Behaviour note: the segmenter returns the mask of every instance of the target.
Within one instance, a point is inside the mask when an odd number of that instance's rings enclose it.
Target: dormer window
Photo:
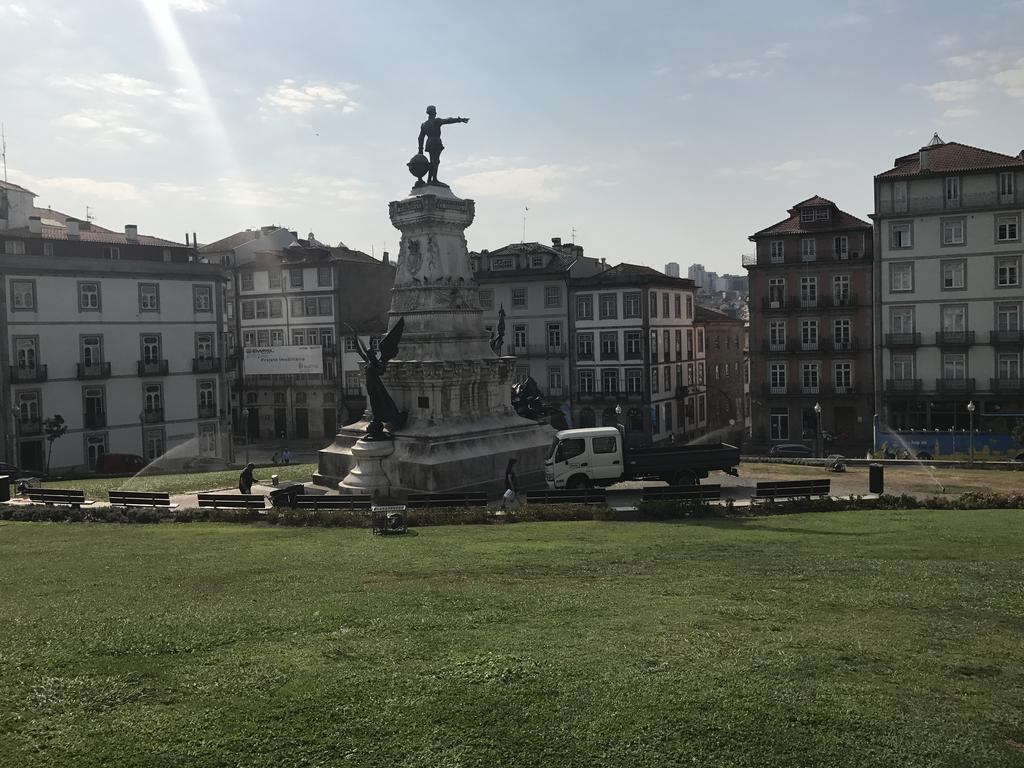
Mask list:
[[[536,269],[545,267],[544,260],[544,256],[539,254],[535,255],[531,255],[530,260],[530,268]]]
[[[513,257],[492,257],[491,262],[491,270],[511,270],[514,268]]]
[[[820,221],[828,221],[830,218],[830,210],[828,207],[820,206],[801,209],[800,216],[801,223],[810,223]]]

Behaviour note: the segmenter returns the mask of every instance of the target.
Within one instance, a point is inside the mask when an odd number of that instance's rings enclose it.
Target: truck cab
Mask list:
[[[545,478],[549,486],[555,488],[584,488],[593,485],[608,485],[617,481],[623,476],[623,436],[616,427],[596,427],[560,431],[556,433],[549,458],[545,461]]]

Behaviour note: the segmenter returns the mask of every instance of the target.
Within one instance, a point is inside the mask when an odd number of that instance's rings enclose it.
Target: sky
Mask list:
[[[414,179],[407,170],[427,104],[437,104],[439,116],[469,116],[470,124],[446,126],[440,176],[458,196],[476,199],[476,220],[466,234],[472,250],[523,241],[573,240],[590,256],[662,268],[669,261],[737,275],[750,234],[784,218],[791,205],[818,193],[864,219],[872,210],[872,178],[939,133],[942,138],[1014,155],[1024,148],[1024,0],[800,2],[525,0],[516,3],[254,0],[0,0],[0,117],[6,132],[8,179],[39,194],[36,203],[84,217],[87,205],[97,224],[117,230],[132,222],[144,233],[181,241],[189,231],[205,244],[247,227],[275,224],[374,254],[397,251],[398,234],[387,218],[387,201],[405,198]]]

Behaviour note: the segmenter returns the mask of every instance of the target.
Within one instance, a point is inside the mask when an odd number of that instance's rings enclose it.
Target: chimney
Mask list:
[[[387,251],[383,251],[383,264],[387,265],[390,264],[389,257],[389,252]]]
[[[137,225],[131,224],[126,224],[124,229],[125,231],[126,240],[131,243],[135,243],[138,242],[138,231]]]
[[[928,155],[929,147],[925,146],[920,149],[919,154],[919,170],[924,171],[929,170],[929,160]]]
[[[198,249],[198,245],[196,233],[194,231],[192,234],[192,248],[194,249]]]
[[[37,216],[30,216],[28,225],[29,229],[29,233],[33,235],[41,235],[41,217]]]
[[[77,239],[79,236],[79,228],[80,222],[76,219],[69,217],[66,220],[66,230],[68,238],[73,239]]]
[[[289,233],[292,237],[292,238],[297,240],[298,238],[297,232],[295,231],[289,231]]]
[[[551,239],[553,247],[557,249],[561,246],[562,242],[560,237],[552,237]]]

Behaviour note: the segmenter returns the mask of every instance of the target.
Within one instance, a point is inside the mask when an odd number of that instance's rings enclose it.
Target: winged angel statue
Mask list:
[[[377,440],[390,438],[384,431],[385,424],[391,429],[400,429],[407,420],[407,412],[399,410],[386,388],[381,377],[385,372],[389,361],[395,357],[404,327],[404,318],[400,318],[397,322],[378,344],[376,351],[366,348],[353,331],[358,353],[366,364],[365,371],[366,386],[372,415],[364,440]]]

